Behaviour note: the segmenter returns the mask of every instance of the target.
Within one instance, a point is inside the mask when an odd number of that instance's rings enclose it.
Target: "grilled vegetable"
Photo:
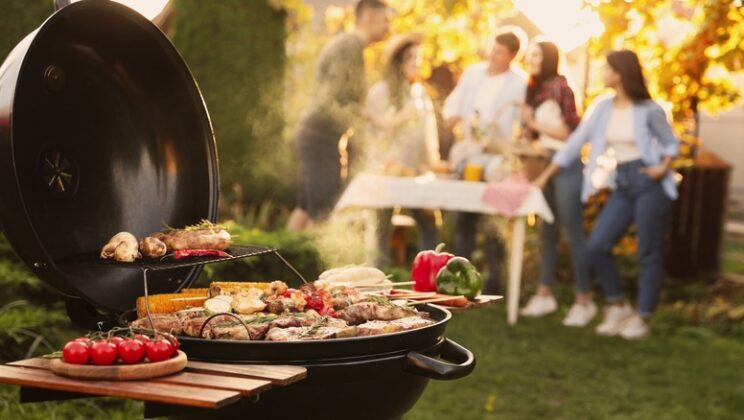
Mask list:
[[[267,282],[210,282],[209,296],[214,297],[220,295],[225,295],[236,294],[243,290],[247,290],[253,288],[261,289],[265,293],[269,293],[271,290],[271,283]]]
[[[176,259],[181,259],[191,257],[231,257],[231,255],[221,250],[213,249],[186,249],[182,250],[176,250],[174,253]]]
[[[189,289],[192,291],[180,293],[148,295],[150,314],[157,314],[172,313],[190,307],[195,307],[202,306],[205,300],[209,297],[205,289]],[[146,315],[145,301],[144,297],[139,297],[136,304],[138,316],[142,317]]]
[[[145,257],[154,258],[159,258],[163,256],[167,253],[167,248],[165,244],[160,240],[156,238],[152,237],[146,237],[139,243],[139,247],[140,251]]]
[[[435,250],[422,251],[417,254],[412,264],[411,275],[414,282],[413,290],[423,292],[427,292],[436,291],[436,278],[439,270],[455,255],[441,251],[445,244],[439,244]]]
[[[208,296],[209,294],[209,289],[207,288],[186,288],[181,290],[180,294],[187,294],[195,296],[197,295],[201,295]]]
[[[460,257],[454,257],[448,261],[446,265],[442,267],[437,276],[436,283],[438,292],[451,295],[462,295],[469,299],[472,299],[479,294],[482,287],[482,277],[471,263],[466,258]]]
[[[119,232],[111,238],[107,244],[101,249],[100,257],[104,259],[113,259],[119,262],[133,262],[140,257],[137,240],[130,232]]]
[[[211,298],[204,301],[204,306],[206,315],[209,316],[216,314],[223,313],[227,313],[231,312],[231,304],[223,299],[215,298]]]

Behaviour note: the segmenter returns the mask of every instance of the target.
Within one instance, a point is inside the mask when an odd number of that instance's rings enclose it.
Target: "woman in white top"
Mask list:
[[[371,171],[394,176],[414,176],[433,169],[439,163],[439,150],[437,124],[433,104],[423,85],[417,81],[419,70],[419,57],[418,53],[421,37],[418,33],[393,36],[386,46],[384,55],[385,67],[382,79],[371,87],[366,98],[366,113],[370,124],[365,155],[367,165]],[[411,212],[419,229],[419,249],[433,249],[437,243],[437,232],[433,211],[416,209]],[[383,209],[378,215],[378,240],[380,255],[378,264],[383,266],[389,263],[388,258],[392,211]]]
[[[540,233],[541,243],[541,263],[538,290],[521,312],[525,316],[540,317],[556,311],[558,305],[551,291],[558,263],[561,227],[565,229],[573,264],[573,274],[576,294],[574,303],[563,321],[566,326],[582,327],[588,324],[598,311],[590,293],[590,276],[585,254],[585,235],[583,229],[583,206],[581,202],[581,192],[583,164],[577,160],[546,183],[544,195],[556,218],[553,224],[542,224]],[[580,120],[577,114],[574,94],[563,75],[558,74],[559,54],[558,48],[552,42],[542,41],[533,44],[527,52],[527,61],[530,72],[523,118],[528,137],[538,142],[552,154],[563,148],[565,140],[578,125]]]

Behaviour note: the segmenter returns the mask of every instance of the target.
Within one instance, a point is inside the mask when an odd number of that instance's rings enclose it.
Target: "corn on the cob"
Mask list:
[[[166,294],[157,294],[148,296],[149,306],[150,313],[172,313],[190,307],[195,307],[202,306],[204,302],[208,297],[207,293],[201,292],[197,294],[180,293]],[[146,316],[145,300],[144,296],[138,298],[136,303],[137,313],[140,318]]]
[[[208,296],[209,292],[209,288],[185,288],[180,291],[180,294],[186,294],[194,296]]]
[[[210,284],[209,294],[212,297],[222,294],[231,294],[251,288],[256,288],[262,290],[265,294],[271,290],[271,282],[212,282]]]

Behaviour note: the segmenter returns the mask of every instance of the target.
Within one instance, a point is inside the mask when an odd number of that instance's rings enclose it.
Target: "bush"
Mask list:
[[[241,213],[241,206],[250,203],[256,204],[268,200],[281,203],[292,203],[293,194],[292,171],[293,167],[289,145],[283,143],[282,105],[284,93],[285,40],[286,32],[284,24],[285,12],[272,8],[266,0],[223,0],[219,1],[177,0],[174,4],[175,16],[173,42],[184,57],[199,84],[211,116],[219,151],[223,212],[238,204],[237,213]]]
[[[309,281],[313,281],[324,270],[324,265],[320,255],[313,242],[315,238],[310,234],[298,234],[285,231],[267,232],[256,229],[250,229],[232,222],[223,223],[235,237],[235,243],[260,245],[277,248],[282,256],[293,266]],[[287,282],[291,285],[296,285],[300,282],[299,278],[274,255],[263,255],[229,262],[210,265],[205,267],[204,273],[196,283],[204,287],[211,281],[263,281],[282,280]]]
[[[3,0],[0,22],[0,57],[4,60],[10,52],[23,38],[34,30],[43,23],[45,19],[51,15],[53,11],[52,0]]]

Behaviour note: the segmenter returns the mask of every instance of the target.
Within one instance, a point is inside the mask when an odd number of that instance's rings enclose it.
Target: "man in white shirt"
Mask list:
[[[466,69],[455,88],[445,101],[443,115],[449,128],[459,127],[464,136],[462,143],[468,147],[460,147],[458,156],[450,155],[450,164],[456,167],[473,154],[496,151],[500,141],[512,141],[515,124],[519,123],[519,105],[524,102],[526,90],[526,77],[511,68],[511,64],[519,54],[520,46],[519,38],[512,32],[503,32],[495,37],[495,41],[486,61],[474,64]],[[505,253],[504,244],[495,232],[486,229],[485,251],[488,268],[488,274],[484,293],[497,293],[501,291],[500,272]],[[455,253],[470,258],[475,247],[475,239],[479,218],[478,213],[455,213]],[[483,141],[471,138],[474,131],[486,134]],[[476,123],[480,127],[472,127]]]

